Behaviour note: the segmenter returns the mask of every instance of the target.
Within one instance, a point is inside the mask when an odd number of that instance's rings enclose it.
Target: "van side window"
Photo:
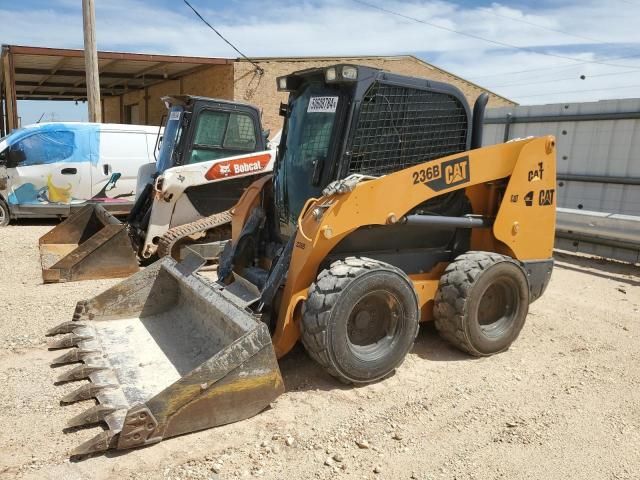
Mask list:
[[[254,151],[256,147],[256,137],[254,120],[247,114],[204,110],[199,114],[194,139],[194,144],[189,163],[196,163]]]
[[[38,132],[23,139],[17,142],[12,148],[23,151],[25,155],[25,159],[19,166],[25,166],[47,164],[63,161],[73,155],[75,147],[75,134],[71,131],[56,131],[52,132]]]

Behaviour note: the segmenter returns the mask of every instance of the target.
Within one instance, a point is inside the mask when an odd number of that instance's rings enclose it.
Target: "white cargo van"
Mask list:
[[[99,202],[113,214],[126,214],[135,202],[137,170],[142,166],[154,162],[154,151],[159,127],[132,125],[85,123],[44,123],[23,127],[0,139],[0,225],[6,225],[11,218],[34,217],[65,217],[88,202]]]

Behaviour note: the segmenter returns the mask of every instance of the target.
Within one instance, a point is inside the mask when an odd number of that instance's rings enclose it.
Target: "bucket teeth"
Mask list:
[[[103,421],[106,416],[118,410],[118,408],[108,405],[95,405],[84,412],[70,419],[67,423],[67,427],[77,427],[91,425]]]
[[[48,344],[48,349],[53,349],[68,348],[77,346],[80,341],[87,340],[92,340],[94,337],[90,335],[78,335],[73,333],[63,337],[59,339],[50,341]]]
[[[80,327],[84,327],[85,325],[76,321],[67,321],[69,322],[64,322],[54,327],[47,331],[46,336],[55,336],[53,335],[72,333],[74,329]]]
[[[115,446],[116,434],[110,431],[105,431],[100,433],[91,439],[83,443],[74,449],[71,453],[72,457],[90,454],[91,453],[105,451]]]
[[[73,403],[78,401],[85,400],[95,397],[97,394],[106,389],[112,389],[117,387],[115,385],[107,384],[100,384],[88,383],[62,397],[61,402],[66,403]]]
[[[98,354],[99,352],[95,350],[89,350],[77,348],[74,348],[60,356],[55,358],[51,363],[51,365],[60,365],[79,362],[83,361],[89,356],[94,354]]]
[[[90,365],[82,364],[84,365],[79,365],[72,369],[58,376],[56,382],[58,383],[84,379],[88,378],[92,373],[100,371],[107,370],[107,367],[101,366]]]

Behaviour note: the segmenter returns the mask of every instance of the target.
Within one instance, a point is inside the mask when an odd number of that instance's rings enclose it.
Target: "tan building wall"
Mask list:
[[[103,121],[107,123],[126,123],[125,113],[128,106],[137,108],[138,124],[158,125],[166,112],[166,108],[161,100],[162,96],[184,94],[189,94],[233,100],[234,65],[216,65],[191,73],[180,79],[170,80],[152,85],[143,90],[134,90],[119,96],[111,97],[105,97],[103,103]]]
[[[146,94],[146,101],[147,115],[146,124],[155,125],[159,125],[163,115],[166,115],[166,108],[161,99],[163,96],[180,93],[180,80],[172,80],[148,87]]]
[[[218,65],[210,67],[205,70],[188,75],[183,78],[183,93],[215,98],[230,100],[234,100],[234,64]]]
[[[278,109],[281,102],[286,102],[288,96],[287,92],[278,92],[276,88],[276,78],[294,71],[310,68],[329,66],[338,63],[350,63],[364,65],[382,69],[395,73],[424,78],[453,84],[462,90],[471,106],[482,92],[487,92],[490,96],[488,107],[513,106],[514,102],[486,90],[481,87],[411,56],[401,56],[397,57],[348,57],[284,59],[280,58],[264,59],[256,59],[257,63],[264,69],[264,73],[261,77],[255,73],[255,68],[248,61],[236,61],[234,65],[235,69],[235,77],[234,96],[235,100],[244,101],[254,104],[262,108],[264,128],[270,129],[272,134],[276,133],[281,127],[282,119],[278,114]]]
[[[102,102],[102,110],[103,122],[108,123],[120,123],[120,97],[111,96],[109,97],[103,97]]]
[[[263,126],[274,134],[281,128],[282,120],[278,113],[279,104],[287,100],[288,93],[276,91],[276,77],[307,68],[330,66],[337,63],[351,63],[365,65],[405,75],[420,77],[453,84],[462,90],[471,106],[482,92],[488,92],[490,96],[489,107],[512,106],[514,102],[486,90],[481,87],[411,56],[387,57],[260,58],[255,60],[264,70],[264,75],[257,75],[254,66],[244,60],[238,60],[231,64],[210,66],[188,74],[177,80],[169,80],[150,86],[144,90],[135,90],[118,97],[104,97],[104,122],[125,123],[128,106],[136,108],[139,122],[157,126],[165,112],[165,108],[160,99],[163,95],[186,94],[248,102],[261,108],[263,115]]]

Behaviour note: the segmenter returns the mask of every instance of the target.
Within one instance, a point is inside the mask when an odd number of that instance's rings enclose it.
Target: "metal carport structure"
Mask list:
[[[19,127],[18,100],[51,100],[82,101],[86,99],[84,54],[83,50],[3,45],[0,66],[0,134],[4,135],[13,129]],[[190,74],[212,66],[232,63],[234,59],[110,52],[98,51],[101,97],[118,96],[133,90],[147,90],[150,86],[169,80],[176,80]]]

